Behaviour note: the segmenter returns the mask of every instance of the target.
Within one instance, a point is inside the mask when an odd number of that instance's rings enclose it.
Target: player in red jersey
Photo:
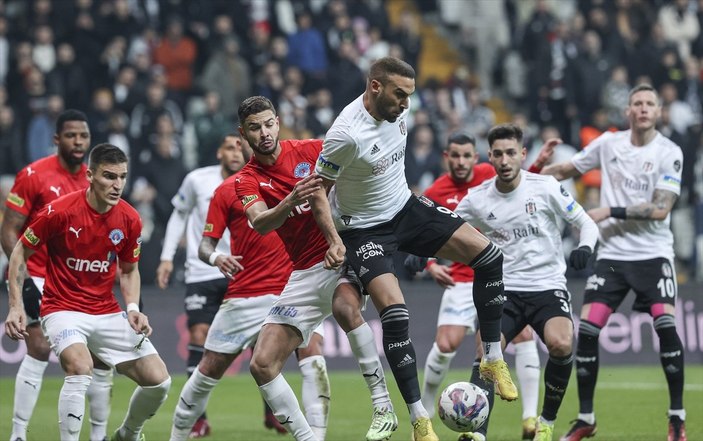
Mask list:
[[[317,440],[303,416],[294,393],[281,374],[281,370],[288,357],[297,347],[307,345],[312,332],[331,312],[345,331],[371,393],[374,409],[372,424],[366,436],[367,440],[386,440],[397,427],[397,420],[392,408],[372,331],[360,314],[362,299],[357,286],[349,282],[355,277],[343,264],[345,249],[332,224],[318,227],[313,211],[329,208],[319,179],[311,173],[321,149],[321,140],[278,140],[279,122],[273,105],[266,97],[256,96],[245,100],[239,107],[240,132],[248,141],[255,155],[238,175],[236,189],[248,219],[256,230],[263,234],[276,230],[293,262],[293,271],[283,291],[266,317],[249,367],[262,394],[278,419],[297,440]]]
[[[76,190],[87,188],[86,165],[82,162],[90,143],[90,133],[85,113],[70,109],[61,113],[57,119],[54,142],[57,147],[57,153],[33,162],[19,172],[5,204],[7,208],[0,230],[0,240],[3,250],[9,258],[22,232],[37,216],[40,210],[48,203],[59,197]],[[48,364],[50,347],[39,326],[39,311],[47,261],[46,250],[42,245],[30,258],[27,265],[28,276],[23,283],[22,294],[27,320],[26,354],[17,373],[14,399],[12,440],[25,441],[27,427],[40,392],[44,372]],[[87,393],[90,404],[91,439],[103,439],[106,435],[112,385],[112,369],[100,362],[96,362],[92,381]]]
[[[475,332],[476,312],[472,295],[474,272],[470,266],[457,262],[447,266],[430,259],[424,267],[435,281],[445,289],[439,311],[435,341],[426,360],[423,379],[422,402],[431,417],[434,413],[436,396],[459,346],[467,334]],[[440,177],[423,193],[437,204],[453,210],[471,188],[496,175],[494,167],[489,163],[477,164],[478,158],[473,137],[458,132],[449,136],[444,154],[449,171]],[[513,341],[516,353],[516,370],[521,390],[523,409],[523,439],[532,439],[536,428],[537,407],[539,395],[540,362],[531,328],[527,327]],[[530,170],[539,171],[554,150],[554,143],[546,143]],[[411,255],[408,259],[410,265],[420,259]],[[474,365],[474,371],[478,370],[480,359]],[[478,339],[477,347],[481,346]]]
[[[171,441],[185,440],[200,413],[205,408],[211,392],[234,360],[241,352],[254,345],[264,318],[285,285],[292,270],[291,261],[278,235],[272,232],[262,236],[250,227],[235,189],[235,175],[227,179],[216,189],[209,206],[202,239],[198,251],[200,259],[219,269],[230,279],[223,302],[215,316],[205,342],[205,351],[202,359],[183,388],[176,408],[171,434]],[[329,408],[329,385],[325,361],[322,355],[322,335],[315,332],[308,347],[297,352],[303,379],[303,396],[306,418],[319,439],[324,439]],[[217,245],[226,228],[230,231],[230,255],[217,251]],[[240,140],[237,144],[242,166],[245,159],[244,148]],[[284,429],[274,417],[272,422],[266,421],[267,427]]]
[[[53,201],[44,208],[24,232],[11,255],[9,264],[10,308],[4,330],[11,339],[23,339],[27,336],[26,321],[20,288],[26,276],[29,257],[38,249],[45,246],[48,256],[46,279],[40,313],[42,328],[66,373],[58,404],[60,439],[78,441],[84,413],[86,391],[90,382],[93,362],[90,351],[107,364],[139,384],[132,397],[125,419],[111,439],[118,441],[143,439],[141,430],[146,420],[153,416],[165,399],[171,382],[166,367],[148,338],[152,331],[147,316],[139,312],[140,277],[137,265],[140,253],[141,222],[138,213],[121,198],[127,175],[127,156],[118,148],[108,144],[101,144],[92,149],[87,174],[89,185],[87,191],[79,190]],[[118,264],[120,268],[120,288],[126,304],[126,312],[122,311],[112,291]]]

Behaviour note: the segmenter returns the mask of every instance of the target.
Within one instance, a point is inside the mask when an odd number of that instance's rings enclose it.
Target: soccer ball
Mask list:
[[[486,421],[489,415],[489,403],[485,391],[479,387],[469,382],[458,382],[450,385],[442,391],[438,401],[438,414],[443,423],[450,429],[457,432],[473,432],[482,426]]]

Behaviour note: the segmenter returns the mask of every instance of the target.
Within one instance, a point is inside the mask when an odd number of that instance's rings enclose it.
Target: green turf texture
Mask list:
[[[599,382],[596,392],[596,405],[598,432],[593,441],[666,440],[668,395],[662,371],[658,366],[645,367],[601,367]],[[251,440],[267,441],[293,439],[290,435],[280,435],[265,429],[262,422],[263,404],[251,376],[241,374],[223,379],[212,395],[208,407],[208,416],[212,426],[210,441]],[[332,396],[331,411],[327,441],[363,440],[370,421],[371,409],[367,390],[361,376],[355,372],[333,372],[331,376]],[[57,396],[62,384],[62,378],[48,377],[44,381],[40,398],[29,426],[28,441],[49,441],[58,440]],[[703,366],[687,365],[684,404],[687,409],[687,432],[689,441],[703,441]],[[491,420],[489,441],[520,440],[521,406],[519,402],[505,403],[498,401]],[[168,399],[154,418],[146,423],[145,431],[147,441],[165,441],[169,438],[171,421],[176,402],[185,379],[184,375],[176,375]],[[113,391],[112,410],[108,430],[111,435],[124,416],[134,383],[118,375]],[[13,378],[1,378],[0,383],[0,441],[9,439],[11,425],[13,390]],[[576,380],[573,376],[556,424],[555,440],[565,433],[577,411]],[[406,410],[392,378],[388,378],[394,404],[399,417],[399,427],[391,440],[409,440],[411,428]],[[457,434],[444,427],[436,415],[432,422],[440,440],[455,440]],[[468,371],[452,370],[444,383],[467,380]],[[285,375],[297,394],[300,389],[300,376],[294,371]],[[90,430],[86,421],[81,434],[81,440],[88,440]]]

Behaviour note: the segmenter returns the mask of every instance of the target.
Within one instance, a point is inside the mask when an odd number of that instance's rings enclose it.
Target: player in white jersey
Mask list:
[[[598,368],[598,340],[600,331],[631,289],[636,293],[633,309],[651,314],[660,343],[660,358],[669,389],[669,441],[685,441],[683,394],[684,371],[683,348],[675,326],[675,305],[677,290],[673,260],[673,237],[669,227],[671,210],[680,193],[683,156],[680,148],[656,130],[656,124],[661,112],[661,104],[654,88],[644,83],[631,90],[626,111],[630,126],[630,130],[602,134],[569,161],[546,167],[542,173],[551,174],[561,180],[580,175],[594,168],[600,168],[602,174],[601,205],[588,213],[600,226],[600,241],[594,273],[587,281],[578,335],[576,360],[580,410],[576,422],[562,440],[575,441],[595,435],[596,427],[593,400]]]
[[[396,58],[385,57],[374,62],[370,68],[365,92],[342,111],[326,135],[315,169],[327,188],[334,186],[329,195],[333,220],[346,248],[346,257],[360,278],[378,311],[382,322],[384,351],[401,393],[409,409],[415,441],[437,440],[426,410],[421,402],[415,351],[409,336],[409,315],[393,266],[393,254],[398,250],[421,256],[435,256],[470,265],[475,271],[474,297],[486,353],[481,369],[482,374],[496,382],[498,393],[506,400],[517,400],[517,390],[512,381],[500,347],[500,323],[503,307],[502,254],[490,241],[448,209],[435,204],[426,197],[417,197],[411,194],[405,177],[404,160],[407,137],[406,119],[409,106],[409,97],[415,90],[415,71],[410,65]]]
[[[494,126],[488,133],[489,149],[489,160],[497,172],[497,176],[472,189],[456,208],[456,213],[477,227],[501,249],[504,255],[506,303],[502,320],[503,341],[511,341],[528,324],[534,329],[548,348],[549,356],[544,375],[545,394],[534,440],[550,441],[559,407],[566,391],[573,364],[572,348],[573,332],[570,297],[565,278],[566,265],[563,259],[561,233],[566,222],[580,230],[580,244],[570,255],[571,265],[579,270],[584,268],[597,243],[598,228],[576,201],[555,179],[521,170],[521,164],[526,156],[526,148],[522,145],[523,133],[518,126],[511,124]],[[486,425],[466,439],[485,440]],[[490,390],[491,383],[483,384],[477,375],[471,381]]]
[[[157,269],[157,284],[162,289],[166,289],[174,268],[173,259],[184,232],[186,236],[186,271],[185,275],[186,291],[184,302],[190,339],[188,346],[187,375],[191,375],[201,359],[204,351],[203,347],[209,328],[227,290],[228,281],[218,269],[203,262],[198,258],[198,247],[201,239],[209,204],[215,189],[227,178],[243,167],[248,158],[242,155],[242,140],[237,134],[228,134],[222,140],[217,152],[218,165],[204,167],[193,170],[184,179],[177,193],[171,201],[174,208],[167,225],[163,245],[160,264]],[[193,427],[190,436],[196,438],[207,436],[211,430],[204,412]],[[216,249],[224,254],[229,253],[229,232],[225,230],[225,234]]]

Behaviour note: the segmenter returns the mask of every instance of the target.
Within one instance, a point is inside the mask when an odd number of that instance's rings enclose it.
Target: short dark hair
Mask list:
[[[394,57],[387,56],[376,60],[370,67],[368,76],[370,80],[376,80],[385,85],[389,75],[398,75],[407,78],[415,79],[415,71],[411,65],[406,62]]]
[[[447,143],[447,149],[450,144],[460,144],[458,145],[472,144],[475,148],[476,142],[474,137],[468,134],[460,132],[456,132],[449,135]]]
[[[518,143],[522,143],[523,137],[523,132],[521,128],[517,125],[512,123],[505,123],[492,127],[489,131],[487,136],[489,147],[492,147],[494,141],[502,139],[515,139]]]
[[[82,121],[88,124],[88,120],[86,115],[81,111],[74,109],[68,109],[60,113],[56,121],[56,127],[55,125],[56,134],[62,133],[64,123],[68,121]]]
[[[108,143],[102,143],[95,146],[91,151],[89,157],[89,168],[94,171],[102,164],[115,164],[128,163],[128,156],[118,147]]]
[[[244,100],[240,105],[238,109],[238,116],[240,124],[244,124],[245,119],[249,116],[255,114],[268,110],[271,110],[276,116],[276,110],[272,102],[267,98],[263,96],[253,96]]]
[[[632,88],[629,92],[628,97],[628,104],[629,104],[634,94],[643,91],[649,91],[655,94],[657,99],[657,103],[659,103],[659,94],[657,90],[650,84],[646,83],[641,83]]]

